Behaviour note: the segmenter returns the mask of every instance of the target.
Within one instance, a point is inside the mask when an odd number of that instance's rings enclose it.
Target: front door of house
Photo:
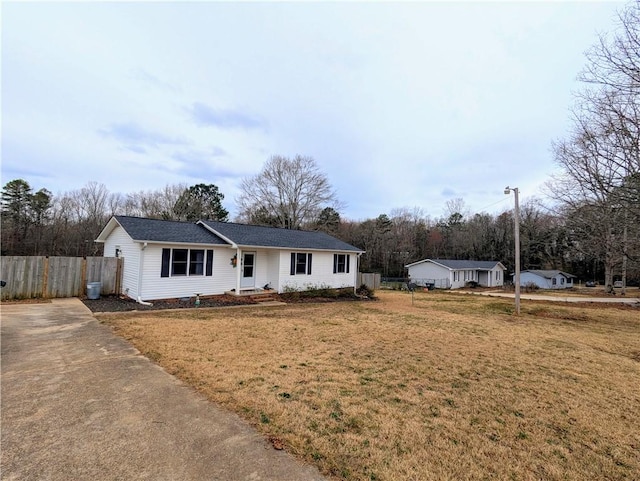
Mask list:
[[[255,276],[256,252],[243,252],[242,257],[242,265],[241,288],[251,288],[255,287]]]

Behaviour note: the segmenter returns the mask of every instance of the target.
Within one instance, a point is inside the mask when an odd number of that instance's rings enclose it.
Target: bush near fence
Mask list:
[[[0,260],[0,279],[6,282],[5,286],[0,289],[1,300],[40,298],[84,297],[86,290],[86,284],[90,282],[101,282],[101,295],[111,295],[120,293],[122,269],[124,259],[112,257],[85,257],[3,256]]]

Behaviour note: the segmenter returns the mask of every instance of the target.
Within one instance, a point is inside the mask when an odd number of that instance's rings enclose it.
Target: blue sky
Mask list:
[[[575,78],[585,63],[584,52],[597,41],[597,33],[614,29],[616,12],[623,2],[408,2],[402,3],[340,2],[106,2],[34,3],[2,2],[2,185],[15,178],[25,178],[35,189],[46,188],[56,194],[80,188],[90,181],[104,183],[111,193],[155,190],[174,183],[212,183],[218,185],[233,216],[241,178],[257,174],[270,155],[312,155],[345,205],[342,217],[355,220],[375,217],[399,207],[420,207],[433,218],[443,215],[447,200],[462,198],[470,212],[496,212],[510,208],[513,200],[502,193],[505,186],[519,187],[523,198],[540,195],[539,189],[555,169],[549,143],[567,133],[571,93],[580,87]]]

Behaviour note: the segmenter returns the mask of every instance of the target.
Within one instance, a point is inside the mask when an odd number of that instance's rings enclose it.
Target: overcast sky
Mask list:
[[[155,190],[174,183],[214,183],[225,196],[224,206],[233,214],[241,178],[257,174],[270,155],[312,155],[345,204],[342,217],[355,220],[371,218],[400,207],[420,207],[433,218],[443,215],[447,200],[462,198],[471,212],[498,212],[512,207],[513,199],[503,195],[504,186],[520,187],[522,199],[539,194],[539,188],[554,169],[549,143],[567,133],[571,92],[580,87],[575,78],[585,63],[584,52],[597,41],[597,33],[614,29],[617,9],[625,4],[613,2],[536,2],[278,3],[202,2],[2,3],[2,184],[22,177],[36,190],[44,187],[56,194],[79,189],[91,181],[102,183],[112,192]]]

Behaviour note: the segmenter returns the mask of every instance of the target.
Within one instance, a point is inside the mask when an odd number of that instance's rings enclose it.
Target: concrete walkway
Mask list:
[[[315,468],[304,465],[283,451],[277,451],[255,431],[235,415],[223,411],[154,364],[96,320],[78,299],[63,299],[47,304],[14,304],[1,306],[2,332],[1,346],[2,376],[1,445],[2,457],[1,480],[155,480],[219,480],[223,481],[248,480],[325,480]]]
[[[597,297],[575,296],[555,296],[532,294],[521,294],[520,298],[526,300],[539,300],[557,302],[582,303],[618,303],[636,305],[640,305],[640,298],[632,297],[624,297],[620,296],[614,297]],[[463,294],[484,295],[484,296],[497,297],[514,298],[516,294],[512,293],[486,291],[482,292],[454,291],[450,291]]]

